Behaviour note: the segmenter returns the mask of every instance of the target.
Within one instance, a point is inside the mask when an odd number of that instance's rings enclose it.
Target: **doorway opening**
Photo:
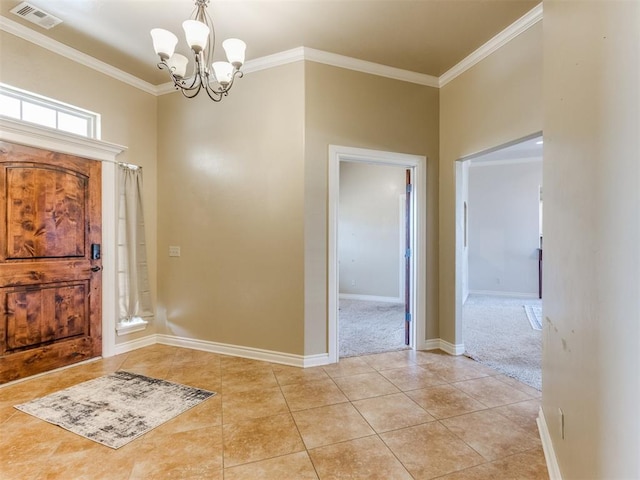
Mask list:
[[[424,330],[424,295],[418,285],[424,285],[425,269],[419,260],[424,254],[424,223],[420,221],[420,212],[424,212],[426,157],[330,145],[329,160],[329,214],[328,323],[329,359],[331,363],[337,362],[340,357],[410,348],[415,349],[423,346]],[[367,331],[376,328],[376,323],[386,325],[388,330],[380,335],[384,341],[373,346],[365,344],[376,338]],[[346,322],[357,323],[359,316],[370,320],[345,331]],[[341,325],[341,307],[345,324]]]
[[[464,353],[474,359],[535,388],[541,389],[541,344],[542,290],[541,286],[542,256],[542,137],[539,133],[492,150],[459,160],[457,167],[457,214],[461,229],[458,236],[456,254],[460,270],[456,284],[456,322],[464,342]]]

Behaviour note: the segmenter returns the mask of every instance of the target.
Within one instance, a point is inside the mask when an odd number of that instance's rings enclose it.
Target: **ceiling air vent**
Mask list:
[[[36,24],[45,29],[49,29],[57,25],[62,22],[62,20],[52,15],[47,13],[32,5],[24,1],[9,11],[24,19]]]

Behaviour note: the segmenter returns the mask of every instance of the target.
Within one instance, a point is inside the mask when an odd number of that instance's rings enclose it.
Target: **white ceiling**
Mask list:
[[[247,44],[247,60],[253,59],[303,46],[437,77],[441,75],[537,5],[538,0],[225,0],[211,0],[209,11],[215,22],[218,46],[227,37],[242,38]],[[0,0],[0,15],[109,64],[157,86],[167,81],[166,73],[158,70],[149,31],[153,27],[165,28],[174,32],[180,40],[178,51],[186,53],[181,24],[193,11],[193,0],[34,0],[29,3],[63,20],[61,24],[48,31],[10,13],[20,0]],[[217,50],[216,57],[222,58],[222,53]]]

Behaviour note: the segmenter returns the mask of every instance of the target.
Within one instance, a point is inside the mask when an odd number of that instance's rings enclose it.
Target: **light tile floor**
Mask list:
[[[538,413],[540,392],[466,358],[450,356],[441,352],[395,352],[343,359],[336,365],[303,369],[161,345],[156,345],[0,388],[0,479],[222,479],[226,480],[381,479],[548,479],[548,475],[535,420]],[[219,394],[116,451],[14,410],[14,405],[120,369],[216,391]]]

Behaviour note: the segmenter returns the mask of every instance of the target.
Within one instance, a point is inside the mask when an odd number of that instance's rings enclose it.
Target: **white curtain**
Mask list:
[[[118,234],[118,269],[120,313],[120,322],[124,323],[145,321],[153,316],[153,310],[149,286],[142,199],[142,168],[130,165],[119,164],[119,211]]]

